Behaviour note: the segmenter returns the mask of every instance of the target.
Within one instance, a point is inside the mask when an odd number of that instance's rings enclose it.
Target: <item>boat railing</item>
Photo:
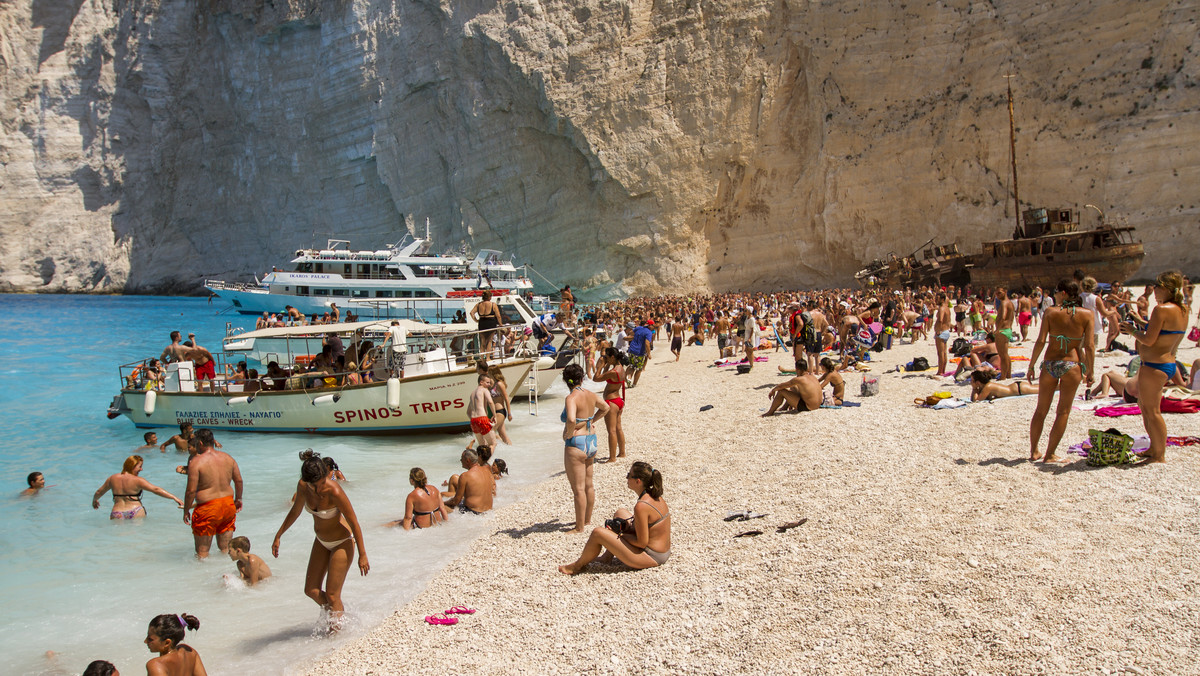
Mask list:
[[[263,291],[263,287],[258,284],[246,282],[228,282],[221,280],[215,280],[205,279],[204,286],[211,290],[246,291]]]

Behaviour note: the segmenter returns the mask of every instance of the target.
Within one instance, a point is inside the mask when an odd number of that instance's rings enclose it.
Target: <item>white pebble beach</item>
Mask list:
[[[304,668],[313,675],[439,672],[503,674],[646,673],[930,673],[1197,673],[1200,650],[1200,558],[1200,446],[1168,447],[1166,465],[1092,468],[1074,454],[1065,466],[1029,462],[1028,431],[1036,397],[1028,396],[946,410],[919,409],[912,401],[942,389],[968,399],[970,387],[920,374],[884,372],[919,355],[937,364],[932,342],[901,344],[875,357],[871,373],[882,381],[879,396],[860,398],[858,375],[846,374],[848,399],[862,406],[761,418],[770,388],[783,380],[776,367],[791,365],[789,351],[767,352],[748,375],[712,366],[716,346],[685,347],[678,364],[661,340],[638,387],[629,390],[624,418],[629,457],[595,467],[596,525],[636,499],[624,480],[630,461],[645,460],[661,471],[672,516],[672,555],[664,567],[640,571],[595,563],[579,576],[562,576],[555,566],[576,560],[588,536],[562,532],[574,516],[567,480],[560,473],[493,515],[493,529],[378,628]],[[1088,429],[1115,427],[1134,436],[1144,434],[1140,416],[1105,418],[1075,410],[1059,452],[1087,437]],[[1169,436],[1200,435],[1200,414],[1166,414]],[[430,626],[423,617],[460,604],[479,610],[452,626]],[[1097,355],[1098,373],[1130,361],[1124,351]],[[726,512],[749,509],[769,516],[746,522],[724,522]],[[1200,351],[1186,339],[1177,356],[1189,366]],[[1036,332],[1011,352],[1028,358]],[[780,534],[775,527],[802,518],[806,524]],[[542,415],[558,415],[556,400],[543,402]],[[753,528],[764,532],[756,537],[732,537]]]

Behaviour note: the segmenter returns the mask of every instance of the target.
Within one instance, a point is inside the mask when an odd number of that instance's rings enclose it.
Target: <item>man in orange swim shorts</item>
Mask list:
[[[494,385],[493,379],[485,373],[481,373],[478,378],[478,386],[471,396],[467,408],[467,413],[477,444],[486,444],[494,448],[497,436],[493,430],[494,426],[493,416],[495,416],[491,389]]]
[[[195,543],[196,557],[201,560],[208,557],[213,537],[216,536],[219,550],[226,554],[235,529],[236,515],[242,508],[243,481],[236,461],[229,455],[216,449],[211,430],[202,429],[195,432],[198,451],[189,461],[187,468],[188,481],[185,495],[183,521],[191,525]]]

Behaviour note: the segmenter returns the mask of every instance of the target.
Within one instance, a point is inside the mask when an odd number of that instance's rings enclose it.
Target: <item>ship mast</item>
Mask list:
[[[1010,74],[1004,76],[1007,81],[1007,97],[1010,132],[1010,149],[1011,169],[1013,185],[1015,230],[1014,231],[1014,238],[1022,236],[1017,170],[1015,148],[1015,130],[1013,97],[1011,87],[1011,79],[1016,76]]]

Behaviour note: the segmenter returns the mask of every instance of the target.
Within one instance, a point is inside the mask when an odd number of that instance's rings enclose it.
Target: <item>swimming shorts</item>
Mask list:
[[[470,426],[473,433],[485,435],[491,432],[492,428],[492,420],[488,417],[478,417],[470,419]]]
[[[982,315],[973,312],[970,316],[973,325],[977,326],[982,324]]]
[[[233,496],[225,496],[201,504],[196,506],[192,515],[191,524],[193,534],[199,536],[211,536],[234,531],[237,512]]]
[[[647,359],[645,355],[630,355],[630,363],[631,367],[637,370],[641,370],[645,368],[646,363]]]
[[[819,338],[805,344],[804,348],[807,353],[813,354],[817,354],[822,351],[823,341]]]
[[[209,380],[215,379],[215,367],[213,359],[202,365],[196,366],[195,371],[196,380],[210,379]]]
[[[1028,311],[1024,311],[1019,313],[1017,319],[1019,326],[1027,326],[1031,325],[1032,321],[1032,313]]]
[[[467,507],[464,500],[464,502],[460,502],[457,508],[457,511],[462,514],[468,514],[468,513],[482,516],[483,512],[476,511]]]
[[[682,337],[677,336],[672,339],[670,350],[673,351],[681,351],[682,345]]]

